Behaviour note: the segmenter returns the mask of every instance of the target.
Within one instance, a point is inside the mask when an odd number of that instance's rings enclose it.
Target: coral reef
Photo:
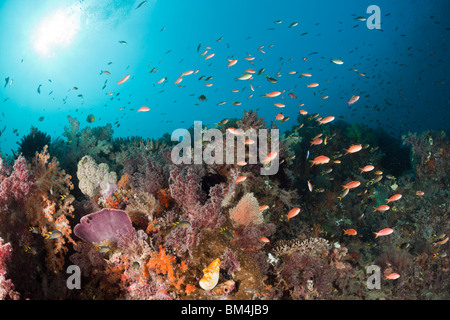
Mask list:
[[[280,138],[279,171],[267,177],[259,173],[264,164],[174,164],[171,159],[172,143],[168,134],[157,140],[135,137],[114,139],[111,125],[80,130],[80,122],[71,117],[63,135],[67,141],[55,140],[30,157],[17,155],[12,162],[0,157],[0,299],[118,299],[201,300],[300,299],[448,299],[450,290],[448,248],[450,203],[448,147],[450,142],[445,132],[428,131],[403,136],[404,147],[400,151],[398,138],[386,143],[386,133],[357,124],[350,125],[341,121],[320,125],[316,115],[299,115],[297,123]],[[240,119],[234,118],[217,126],[224,135],[229,128],[277,129],[276,121],[267,127],[266,121],[250,109]],[[73,264],[81,268],[82,290],[69,290],[66,286],[65,268]],[[377,265],[381,272],[381,289],[368,289],[366,267]],[[321,155],[329,157],[328,163],[311,166],[309,160]],[[346,152],[351,145],[361,146],[357,152]],[[399,162],[391,166],[389,158],[393,153]],[[295,216],[287,216],[294,207],[300,209]],[[388,211],[373,210],[388,203]],[[211,287],[203,286],[208,279],[213,279]],[[411,159],[404,158],[405,150],[411,153]],[[393,231],[386,235],[379,235],[384,229]],[[342,188],[352,181],[355,188]],[[371,170],[361,170],[368,165],[374,166]],[[236,157],[237,149],[230,151]]]

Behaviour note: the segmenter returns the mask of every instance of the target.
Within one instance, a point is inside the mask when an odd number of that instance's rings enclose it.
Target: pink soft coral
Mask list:
[[[0,300],[5,300],[8,296],[14,300],[19,300],[19,294],[14,290],[14,286],[11,280],[6,280],[6,261],[10,259],[12,251],[11,247],[9,243],[3,245],[3,240],[4,239],[0,238]]]
[[[7,177],[8,168],[4,164],[2,159],[0,159],[0,209],[6,210],[14,204],[23,207],[27,199],[33,191],[34,185],[34,178],[32,173],[28,170],[26,161],[24,157],[20,156],[15,162],[12,173]]]

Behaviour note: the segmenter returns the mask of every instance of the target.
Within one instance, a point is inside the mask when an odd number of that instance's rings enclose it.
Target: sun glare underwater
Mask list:
[[[0,300],[80,299],[161,300],[404,300],[450,299],[449,265],[450,154],[449,19],[450,4],[446,0],[426,1],[313,1],[97,0],[4,1],[0,5],[0,242]]]

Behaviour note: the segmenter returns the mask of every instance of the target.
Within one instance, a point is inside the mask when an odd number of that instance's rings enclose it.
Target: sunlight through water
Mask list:
[[[80,13],[72,7],[65,9],[60,9],[45,18],[38,27],[35,35],[34,36],[34,48],[39,54],[50,56],[54,54],[54,49],[62,47],[67,47],[72,41],[80,29]]]

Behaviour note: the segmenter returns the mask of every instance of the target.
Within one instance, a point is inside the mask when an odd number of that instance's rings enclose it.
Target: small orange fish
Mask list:
[[[238,166],[243,166],[247,165],[247,162],[243,161],[240,161],[235,164]]]
[[[331,159],[325,156],[322,155],[317,157],[313,160],[310,160],[311,164],[311,168],[314,165],[325,164],[329,162],[330,160]]]
[[[343,189],[352,189],[357,187],[360,186],[361,182],[359,181],[353,181],[349,182],[345,185],[343,185]]]
[[[357,235],[357,231],[354,229],[346,229],[348,230],[344,230],[344,235],[347,235],[352,236]]]
[[[249,69],[245,70],[245,73],[248,73],[253,74],[257,72],[253,69]]]
[[[146,112],[150,111],[150,108],[146,107],[147,106],[143,106],[136,112]]]
[[[387,203],[393,202],[398,200],[402,198],[402,195],[400,194],[396,194],[392,196],[388,199],[386,199]]]
[[[178,84],[184,80],[182,79],[184,78],[180,77],[174,82],[174,84]]]
[[[376,238],[380,236],[386,236],[391,234],[395,231],[394,230],[390,228],[386,228],[381,230],[378,232],[373,233],[377,236],[374,237]]]
[[[118,85],[122,84],[128,80],[130,76],[129,74],[127,75],[119,81],[117,83]]]
[[[440,241],[433,243],[433,246],[440,245],[442,245],[448,242],[449,238],[448,235],[446,238]]]
[[[308,112],[304,110],[300,110],[299,113],[302,115],[307,115],[308,113]]]
[[[215,55],[216,54],[212,53],[208,55],[207,55],[205,59],[206,60],[207,60],[215,56]]]
[[[269,97],[271,98],[276,97],[282,94],[280,91],[274,91],[270,93],[268,93],[264,96]]]
[[[351,153],[355,153],[361,150],[362,149],[362,145],[353,145],[348,148],[349,149],[343,149],[347,152],[345,154]]]
[[[388,280],[394,280],[399,278],[401,276],[397,273],[391,273],[387,275],[385,275],[385,279]]]
[[[183,72],[181,76],[187,76],[192,74],[195,72],[192,70],[188,70],[190,71]]]
[[[293,99],[297,99],[297,96],[295,94],[291,93],[287,94]]]
[[[318,145],[322,144],[323,140],[321,138],[317,138],[311,141],[311,146],[314,145]]]
[[[372,165],[367,165],[363,168],[360,168],[361,172],[360,173],[372,171],[375,167]]]
[[[281,108],[285,107],[285,105],[281,103],[274,103],[274,106]]]
[[[263,205],[257,210],[260,212],[262,212],[268,209],[270,207],[267,205]]]
[[[309,191],[312,192],[313,191],[313,187],[309,180],[308,179],[307,183]]]
[[[319,85],[319,83],[311,83],[307,85],[308,88],[312,88],[320,86]]]
[[[356,95],[353,95],[347,103],[348,105],[349,106],[354,103],[358,101],[360,97]]]
[[[276,115],[276,120],[280,121],[284,119],[284,114],[282,113],[280,113]]]
[[[271,241],[266,237],[261,237],[260,240],[265,243],[269,243]]]
[[[228,67],[234,66],[238,61],[237,59],[231,60],[229,58],[229,62],[227,66]]]
[[[299,213],[301,209],[299,208],[294,208],[290,210],[287,215],[288,220],[289,220],[297,215],[299,214],[297,213]]]
[[[264,164],[268,163],[272,161],[278,156],[278,152],[274,151],[272,152],[270,152],[262,162]]]
[[[416,196],[423,196],[424,194],[424,192],[422,191],[417,191],[416,194]]]
[[[251,139],[246,139],[248,140],[245,140],[244,144],[249,145],[256,143],[255,142],[255,141]]]
[[[374,207],[374,212],[378,211],[380,212],[384,212],[390,209],[391,208],[387,205],[381,205],[377,207]]]
[[[324,118],[317,122],[319,122],[319,125],[325,124],[330,122],[334,120],[336,118],[333,116],[328,116]]]
[[[310,77],[313,76],[309,73],[302,73],[301,75],[304,77]]]
[[[238,177],[235,181],[235,183],[240,183],[246,180],[247,178],[247,176],[242,176]]]

